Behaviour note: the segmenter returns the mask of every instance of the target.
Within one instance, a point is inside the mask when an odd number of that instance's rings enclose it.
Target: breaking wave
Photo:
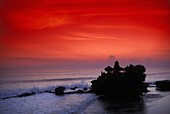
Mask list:
[[[149,73],[146,75],[157,75],[166,74],[170,74],[170,72],[157,72],[155,73]]]
[[[54,92],[56,87],[63,86],[67,89],[69,89],[75,87],[82,89],[86,87],[87,88],[88,88],[92,85],[90,85],[84,81],[79,82],[81,83],[76,83],[69,85],[62,85],[50,86],[43,88],[35,87],[27,89],[21,89],[7,90],[0,90],[0,99],[8,98],[9,97],[13,97],[27,93],[29,94],[34,93],[34,94],[43,93],[47,91],[49,91]]]

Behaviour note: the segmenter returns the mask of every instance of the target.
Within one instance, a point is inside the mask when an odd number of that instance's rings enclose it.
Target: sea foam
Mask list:
[[[75,87],[82,89],[86,87],[87,88],[91,87],[90,86],[89,84],[84,81],[79,82],[81,83],[76,83],[69,85],[63,85],[49,86],[45,88],[41,88],[35,87],[27,89],[21,89],[7,90],[0,90],[0,97],[1,99],[10,97],[14,97],[18,95],[21,95],[25,93],[33,93],[37,94],[39,93],[43,93],[47,91],[49,91],[54,92],[56,87],[63,86],[68,90],[69,89]]]
[[[13,98],[9,99],[1,100],[0,105],[0,113],[6,114],[25,113],[38,114],[42,113],[46,114],[51,113],[63,114],[78,113],[83,113],[84,109],[88,106],[94,102],[97,97],[93,94],[72,94],[61,96],[56,96],[55,94],[47,93],[43,93],[41,94],[37,94],[32,96],[19,98]]]

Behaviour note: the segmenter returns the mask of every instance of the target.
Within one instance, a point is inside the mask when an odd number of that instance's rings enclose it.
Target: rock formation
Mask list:
[[[109,66],[105,68],[105,71],[107,72],[103,72],[102,71],[101,76],[99,76],[97,80],[93,80],[92,82],[91,91],[97,94],[105,95],[110,96],[135,96],[147,91],[148,84],[144,83],[146,75],[144,72],[146,71],[145,67],[141,65],[139,65],[133,66],[132,64],[124,68],[121,68],[118,61],[116,61],[114,66],[113,68]]]
[[[170,80],[163,80],[161,81],[156,81],[155,83],[158,90],[163,91],[170,91]]]
[[[63,95],[64,93],[65,87],[61,86],[57,87],[55,90],[55,94],[58,95]]]

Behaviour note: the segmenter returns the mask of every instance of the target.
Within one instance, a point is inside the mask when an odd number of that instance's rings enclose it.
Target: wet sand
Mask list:
[[[137,101],[129,101],[112,101],[100,99],[101,98],[96,99],[94,103],[87,107],[85,111],[84,112],[88,114],[95,114],[93,113],[102,114],[120,114],[124,113],[135,114],[170,114],[170,104],[169,106],[170,100],[170,92],[164,92],[156,91],[155,88],[150,88],[150,92],[147,93],[142,96],[142,99]]]
[[[145,107],[144,103],[140,102],[113,102],[105,101],[101,99],[97,99],[93,104],[86,108],[85,113],[89,114],[93,114],[95,113],[100,114],[104,114],[106,113],[111,114],[109,113],[114,114],[130,113],[133,114],[131,113],[140,114],[144,114],[145,112],[144,107],[145,109]]]
[[[147,114],[170,114],[170,95],[167,95],[169,96],[164,97],[156,102],[156,105],[152,106],[153,107],[148,107],[147,110]]]

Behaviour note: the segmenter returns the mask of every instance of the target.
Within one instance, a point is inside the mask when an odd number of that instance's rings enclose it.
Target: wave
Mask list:
[[[59,81],[71,81],[75,80],[73,81],[80,80],[88,80],[97,79],[94,77],[80,77],[78,78],[60,78],[48,79],[34,80],[23,80],[9,81],[1,81],[1,83],[28,83],[41,82],[46,82]]]
[[[86,88],[90,88],[91,85],[90,85],[83,80],[79,83],[75,83],[70,85],[63,85],[49,86],[45,88],[34,87],[32,88],[26,89],[22,89],[6,90],[0,90],[0,99],[4,99],[8,98],[15,97],[25,94],[30,94],[35,93],[33,94],[43,93],[49,91],[54,92],[56,87],[63,86],[66,88],[67,91],[68,89],[76,87],[82,89],[86,87]]]
[[[170,72],[157,72],[155,73],[149,73],[146,75],[157,75],[166,74],[170,74]]]

